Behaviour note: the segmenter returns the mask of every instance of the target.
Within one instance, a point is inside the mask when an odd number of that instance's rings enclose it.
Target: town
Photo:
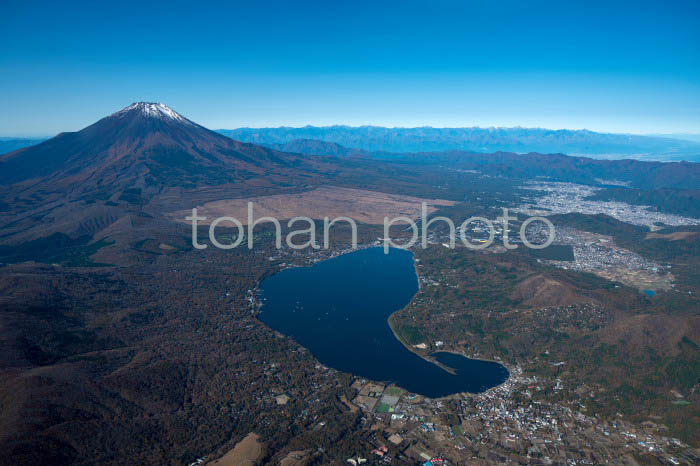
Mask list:
[[[461,394],[439,400],[433,400],[403,391],[399,388],[357,378],[352,385],[358,392],[352,403],[363,410],[363,423],[375,432],[376,448],[363,454],[380,457],[384,463],[391,463],[393,459],[428,466],[432,464],[505,464],[560,465],[638,464],[634,458],[653,458],[661,464],[699,464],[700,450],[691,448],[676,438],[669,438],[655,423],[645,423],[641,429],[620,418],[609,422],[584,414],[586,398],[594,395],[585,387],[576,388],[580,401],[551,403],[540,399],[540,393],[565,390],[560,380],[550,380],[525,375],[520,367],[510,368],[510,377],[504,384],[481,394]]]

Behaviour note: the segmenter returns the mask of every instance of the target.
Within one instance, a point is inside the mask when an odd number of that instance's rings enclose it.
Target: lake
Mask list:
[[[394,335],[387,320],[392,313],[406,306],[418,290],[418,283],[414,265],[413,255],[410,251],[391,249],[388,255],[379,247],[360,250],[317,263],[311,267],[286,269],[264,280],[260,288],[263,304],[259,318],[267,325],[290,337],[311,351],[314,356],[326,366],[364,378],[393,383],[409,391],[433,398],[461,392],[480,392],[504,382],[508,376],[507,368],[497,363],[470,359],[453,353],[439,352],[432,355],[439,362],[455,370],[455,375],[409,351]]]

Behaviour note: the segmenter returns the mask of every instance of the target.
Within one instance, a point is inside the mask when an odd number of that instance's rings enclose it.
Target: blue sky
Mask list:
[[[647,2],[544,1],[316,2],[225,2],[196,5],[191,2],[73,2],[2,1],[0,13],[0,136],[45,135],[77,130],[137,100],[160,101],[209,128],[346,124],[398,126],[529,126],[640,133],[700,133],[700,1]]]

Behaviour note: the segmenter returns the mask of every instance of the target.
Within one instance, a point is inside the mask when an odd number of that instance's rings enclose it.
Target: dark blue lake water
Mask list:
[[[441,352],[432,355],[441,363],[455,370],[455,375],[413,353],[398,341],[391,330],[387,320],[393,312],[407,305],[419,289],[412,252],[393,248],[386,256],[381,248],[371,248],[357,251],[318,263],[312,267],[288,269],[266,279],[261,286],[261,297],[265,300],[259,318],[269,326],[291,337],[310,350],[319,361],[332,368],[366,378],[393,383],[412,392],[434,398],[460,392],[480,392],[504,382],[508,376],[507,368],[494,362],[474,360],[450,353]]]

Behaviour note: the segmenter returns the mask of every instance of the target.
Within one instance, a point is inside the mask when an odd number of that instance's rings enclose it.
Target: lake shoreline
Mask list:
[[[418,353],[400,338],[391,323],[395,314],[411,304],[420,290],[420,275],[413,251],[394,247],[387,255],[380,246],[361,250],[356,250],[314,263],[311,267],[295,267],[283,270],[265,279],[259,288],[263,304],[257,319],[270,328],[293,339],[296,343],[310,351],[317,360],[324,365],[355,376],[390,383],[427,398],[437,399],[461,393],[480,393],[500,385],[509,379],[510,371],[501,362],[473,359],[454,351],[438,351],[429,355]]]

